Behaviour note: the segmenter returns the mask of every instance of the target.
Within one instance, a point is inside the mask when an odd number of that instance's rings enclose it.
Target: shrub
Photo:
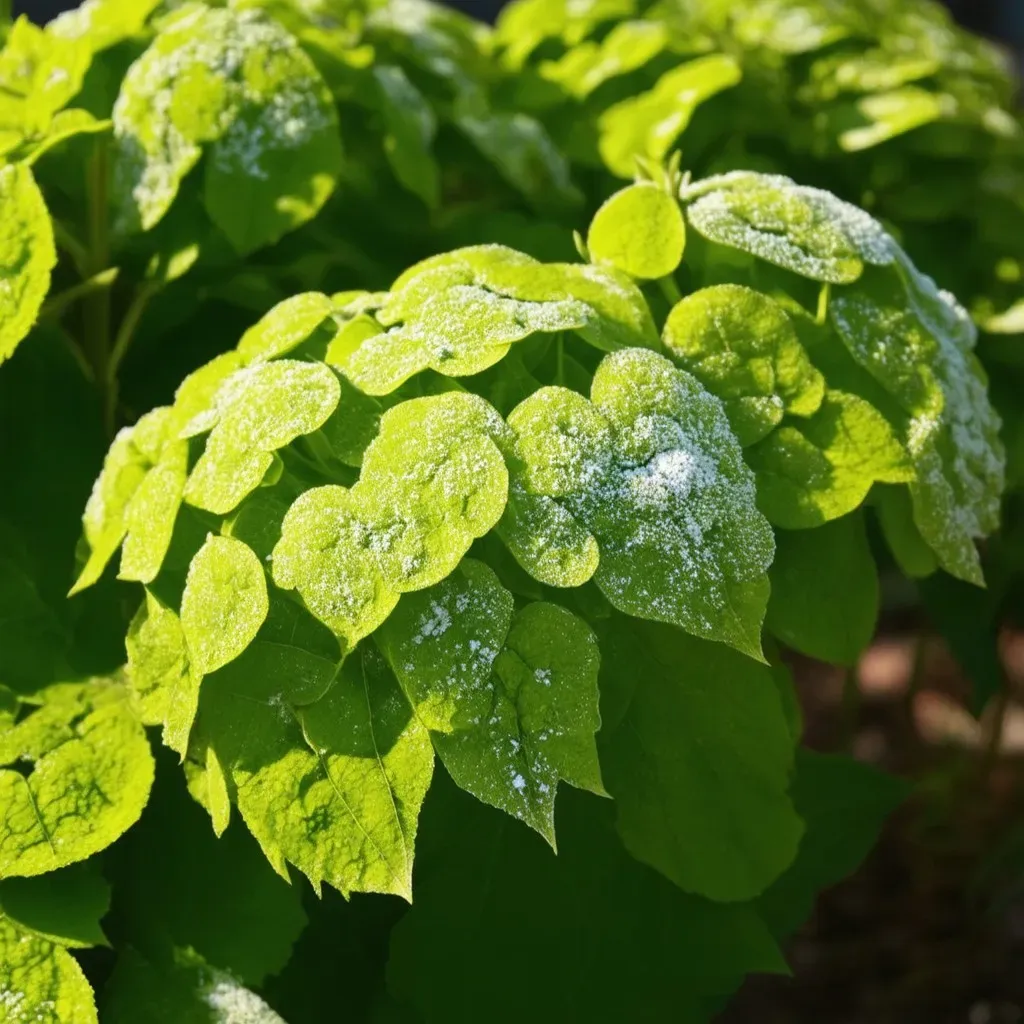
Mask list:
[[[427,4],[338,5],[332,18],[311,4],[142,5],[103,0],[40,30],[17,22],[1,55],[4,207],[1,406],[4,418],[0,688],[0,999],[17,1019],[94,1022],[93,983],[105,1021],[334,1019],[515,1020],[539,1012],[572,1019],[710,1019],[748,973],[786,971],[780,945],[808,915],[817,891],[855,868],[905,787],[850,758],[809,752],[782,647],[850,666],[872,638],[880,592],[867,524],[874,518],[900,566],[982,582],[976,542],[997,527],[1005,461],[968,313],[921,271],[880,221],[830,193],[760,169],[692,177],[668,151],[645,153],[644,174],[600,203],[573,260],[568,221],[584,199],[536,109],[537,78],[496,63],[485,29]],[[579,67],[565,81],[586,81],[590,50],[577,33]]]

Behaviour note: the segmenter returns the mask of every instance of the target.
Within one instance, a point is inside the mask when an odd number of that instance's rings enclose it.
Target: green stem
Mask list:
[[[109,383],[116,384],[117,373],[134,337],[139,323],[149,303],[158,290],[158,286],[152,282],[147,282],[139,287],[131,304],[123,317],[110,354],[107,366]]]
[[[84,305],[84,346],[86,355],[92,365],[99,390],[104,427],[109,437],[114,435],[116,397],[111,393],[109,368],[110,354],[110,297],[108,289],[89,294]],[[107,212],[108,150],[106,138],[98,138],[88,168],[87,188],[89,201],[88,252],[88,277],[94,276],[109,266],[109,242]]]
[[[831,283],[825,282],[822,286],[819,292],[818,303],[816,314],[816,323],[822,327],[827,321],[828,310],[831,290]]]
[[[56,318],[63,314],[67,307],[79,299],[92,294],[97,291],[110,288],[115,282],[119,272],[119,268],[109,268],[79,283],[52,297],[45,303],[40,312],[40,319],[49,319]]]
[[[81,277],[89,277],[88,270],[91,261],[88,249],[61,221],[54,219],[52,223],[57,246],[69,255]]]
[[[670,306],[674,307],[683,297],[677,283],[672,275],[658,279],[658,285],[668,302]]]

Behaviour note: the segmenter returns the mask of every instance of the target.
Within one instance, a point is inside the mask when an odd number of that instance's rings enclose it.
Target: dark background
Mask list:
[[[962,23],[974,30],[1005,41],[1018,50],[1024,50],[1024,0],[944,0]],[[77,5],[69,0],[14,0],[14,10],[18,13],[28,13],[35,21],[44,22],[61,11]],[[448,5],[470,13],[481,19],[492,21],[504,4],[504,0],[446,0]]]

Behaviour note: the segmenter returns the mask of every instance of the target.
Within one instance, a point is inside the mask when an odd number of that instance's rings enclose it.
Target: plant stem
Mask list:
[[[670,305],[674,307],[683,297],[673,275],[669,275],[658,280],[658,284],[662,292]]]
[[[818,302],[815,320],[818,325],[824,325],[827,320],[829,303],[831,291],[831,283],[825,282],[819,291]]]
[[[152,282],[147,282],[139,287],[132,302],[121,321],[107,364],[108,381],[112,386],[116,385],[117,375],[120,365],[130,346],[139,323],[150,301],[159,288]]]
[[[79,299],[92,294],[97,291],[110,288],[116,280],[118,273],[118,268],[109,268],[71,287],[51,298],[45,303],[40,312],[40,319],[56,318],[62,314],[67,307]]]
[[[115,433],[115,397],[111,395],[108,370],[110,351],[110,294],[104,289],[86,296],[84,311],[84,349],[92,366],[99,390],[104,429],[110,438]],[[95,276],[109,266],[109,245],[107,211],[108,146],[106,138],[98,138],[88,167],[87,190],[89,202],[89,225],[87,277]]]
[[[61,221],[54,219],[52,223],[57,246],[69,255],[80,276],[89,277],[88,268],[91,261],[88,249]]]

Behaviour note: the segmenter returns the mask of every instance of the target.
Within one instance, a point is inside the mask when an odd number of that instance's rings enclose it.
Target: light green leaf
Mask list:
[[[267,616],[269,605],[266,580],[261,562],[248,546],[233,538],[210,535],[190,564],[181,605],[181,626],[190,656],[191,668],[202,676],[214,672],[239,656],[253,640]]]
[[[296,295],[279,303],[244,333],[237,346],[238,354],[245,365],[277,359],[290,353],[308,339],[325,320],[333,327],[333,320],[328,319],[334,305],[327,296],[317,292],[308,292]]]
[[[970,348],[974,334],[953,297],[938,291],[933,282],[918,273],[900,251],[898,255],[902,278],[892,271],[869,274],[856,286],[832,297],[829,316],[852,356],[897,400],[908,417],[905,442],[917,474],[911,487],[916,525],[946,571],[968,582],[981,583],[983,578],[974,541],[994,531],[999,523],[1000,500],[1005,480],[1005,453],[999,437],[1000,421],[988,398],[986,376]]]
[[[66,950],[44,939],[23,931],[0,913],[0,1004],[12,1024],[32,1021],[41,1024],[98,1024],[93,992],[81,968]]]
[[[914,466],[889,421],[866,400],[843,391],[827,391],[819,411],[809,418],[783,425],[745,453],[757,477],[758,506],[773,524],[787,529],[807,529],[845,515],[860,506],[874,483],[905,483],[914,479]]]
[[[177,614],[147,591],[145,600],[130,624],[126,639],[127,659],[127,679],[136,700],[137,711],[145,725],[163,725],[163,743],[184,757],[197,708],[202,674],[192,668],[181,622]]]
[[[541,62],[538,69],[541,76],[560,85],[572,96],[581,101],[606,82],[641,68],[658,55],[668,46],[670,34],[667,26],[661,22],[633,20],[617,23],[600,42],[588,41],[569,49],[560,59]]]
[[[854,109],[857,126],[844,129],[838,136],[839,145],[845,152],[856,152],[867,149],[929,123],[936,121],[955,109],[956,104],[952,97],[941,95],[916,86],[906,86],[887,92],[882,92],[863,97],[856,102]]]
[[[661,164],[686,128],[699,105],[716,94],[738,83],[741,77],[740,67],[732,57],[722,54],[713,54],[685,63],[665,73],[650,91],[620,101],[604,111],[598,120],[600,154],[609,170],[618,177],[629,178],[635,174],[637,157]]]
[[[187,478],[188,448],[187,442],[172,440],[165,444],[155,464],[150,468],[130,499],[125,512],[125,535],[118,578],[149,583],[156,578],[170,545],[177,514],[181,504]]]
[[[487,565],[467,558],[453,574],[435,587],[404,597],[376,637],[418,719],[429,729],[436,750],[455,782],[474,796],[524,821],[555,845],[554,806],[558,780],[603,795],[594,734],[599,727],[597,676],[599,656],[595,637],[583,621],[557,605],[535,602],[514,613],[514,599]]]
[[[90,553],[70,593],[75,594],[95,583],[127,535],[126,552],[122,555],[121,578],[150,581],[155,577],[166,554],[180,502],[187,448],[172,435],[177,421],[171,407],[160,407],[143,416],[135,425],[120,430],[106,455],[101,473],[95,482],[83,515],[83,534]]]
[[[11,766],[0,770],[0,878],[39,875],[84,859],[109,845],[137,820],[148,798],[154,767],[148,743],[123,685],[107,680],[93,680],[83,684],[54,684],[31,699],[41,705],[12,727],[0,732],[0,765]]]
[[[872,216],[824,191],[799,185],[782,176],[739,171],[699,181],[684,191],[683,198],[689,224],[710,241],[735,248],[814,280],[843,284],[857,280],[865,263],[885,265],[894,260],[894,242]]]
[[[161,219],[175,198],[180,184],[209,145],[204,197],[209,215],[242,254],[277,240],[281,235],[314,216],[333,190],[342,157],[334,103],[313,64],[283,27],[254,13],[196,6],[171,21],[126,74],[113,114],[116,154],[114,197],[119,231],[148,230]]]
[[[814,529],[797,532],[781,531],[776,532],[776,557],[770,572],[772,588],[765,625],[781,642],[807,656],[835,664],[853,666],[873,639],[879,608],[879,582],[862,512],[856,512]]]
[[[160,5],[161,0],[84,0],[78,7],[63,12],[47,24],[47,33],[63,39],[82,39],[94,54],[141,33],[150,14]]]
[[[616,193],[605,202],[595,215],[588,232],[587,245],[592,261],[599,264],[608,264],[636,278],[653,279],[667,276],[675,271],[682,259],[685,243],[685,225],[677,200],[655,183],[643,182],[628,187]]]
[[[326,365],[284,359],[266,363],[257,363],[230,376],[218,390],[212,411],[193,420],[188,433],[212,429],[204,450],[189,476],[184,499],[194,506],[219,514],[229,513],[249,494],[258,487],[273,463],[273,453],[302,435],[315,431],[326,421],[339,402],[341,391],[336,374]]]
[[[440,170],[432,152],[432,146],[437,130],[437,119],[432,108],[423,95],[410,80],[403,69],[396,65],[376,64],[372,71],[378,92],[378,100],[385,127],[383,143],[386,156],[398,181],[407,189],[420,197],[430,209],[437,207],[440,199]]]
[[[385,580],[373,547],[370,529],[360,496],[340,486],[326,486],[311,489],[294,502],[283,521],[281,538],[272,553],[272,575],[277,586],[298,591],[308,609],[350,647],[373,631],[391,612],[400,596]]]
[[[626,703],[621,721],[601,738],[601,763],[617,809],[619,834],[634,857],[658,869],[684,890],[726,903],[747,900],[764,891],[794,859],[804,827],[787,794],[794,744],[771,670],[722,646],[708,644],[666,626],[615,621],[619,642],[605,651],[601,680],[602,698]]]
[[[716,285],[688,295],[674,307],[664,327],[663,341],[671,357],[723,401],[731,426],[744,446],[763,439],[787,414],[808,417],[818,411],[825,393],[825,378],[812,364],[786,311],[770,297],[740,285]]]
[[[506,297],[475,285],[453,284],[437,292],[399,325],[365,340],[342,364],[343,372],[362,390],[371,395],[385,395],[428,367],[448,376],[466,376],[479,373],[503,359],[513,343],[539,332],[551,333],[583,327],[590,311],[578,301],[532,302]],[[390,315],[392,310],[385,306],[378,318]]]
[[[581,194],[573,183],[569,163],[540,122],[523,113],[466,112],[456,113],[455,123],[486,159],[490,161],[506,181],[539,210],[573,208],[581,203]]]
[[[516,436],[511,447],[515,498],[521,491],[556,503],[578,524],[570,536],[565,519],[554,521],[559,547],[569,548],[572,571],[589,563],[584,535],[592,535],[601,553],[594,580],[612,604],[628,614],[673,623],[699,636],[722,641],[760,658],[760,627],[768,597],[767,569],[775,549],[771,529],[755,507],[754,481],[719,402],[705,391],[697,380],[655,353],[634,348],[605,357],[594,378],[590,402],[565,388],[545,387],[519,405],[508,417]],[[547,564],[523,560],[523,568],[548,582],[559,582]],[[521,539],[511,547],[518,558],[532,551]],[[522,525],[509,518],[502,527],[522,534]],[[541,506],[539,520],[545,526],[553,520]]]
[[[82,109],[67,109],[55,114],[44,135],[26,146],[22,151],[25,164],[32,165],[52,149],[69,139],[79,135],[100,134],[110,129],[112,122],[108,120],[99,120],[87,111]]]
[[[508,430],[495,411],[481,398],[461,392],[406,401],[384,413],[379,434],[364,454],[361,478],[350,490],[334,486],[315,488],[302,495],[288,512],[272,560],[274,581],[280,588],[297,589],[311,612],[351,646],[385,620],[401,593],[430,586],[451,573],[476,538],[486,534],[501,517],[508,495],[508,472],[494,438]]]
[[[766,49],[787,55],[803,54],[822,49],[846,37],[850,32],[856,9],[817,0],[753,0],[738,11],[734,30],[737,41],[751,50]]]
[[[9,878],[0,883],[0,913],[15,927],[34,936],[67,948],[83,948],[108,945],[100,923],[110,908],[110,886],[101,873],[98,861],[91,860],[47,873],[43,878]],[[4,1005],[0,995],[0,1006]]]
[[[286,861],[298,867],[318,890],[324,880],[347,894],[354,891],[394,893],[411,900],[411,878],[417,816],[432,775],[433,755],[427,731],[414,717],[390,672],[374,648],[365,648],[347,658],[336,682],[337,666],[302,650],[258,642],[204,686],[202,717],[204,732],[235,787],[237,807],[275,869],[287,878]]]
[[[80,91],[91,57],[88,47],[74,40],[63,38],[32,24],[26,15],[21,15],[11,28],[0,55],[0,85],[5,96],[0,109],[0,125],[7,129],[11,110],[18,110],[17,121],[9,126],[20,128],[26,136],[42,135],[46,133],[53,115],[59,111]]]
[[[627,346],[657,347],[657,333],[644,297],[628,276],[613,268],[566,264],[544,264],[502,245],[468,247],[424,260],[401,275],[379,305],[376,321],[390,329],[355,340],[354,346],[332,344],[332,360],[363,392],[386,395],[411,376],[429,367],[450,376],[473,375],[495,364],[507,354],[511,345],[536,333],[576,330],[588,343],[608,352]]]
[[[104,1007],[104,1021],[110,1024],[135,1024],[144,1020],[149,1024],[287,1024],[260,996],[239,983],[231,974],[209,966],[195,952],[176,950],[170,962],[149,961],[129,946],[120,956],[106,989]]]
[[[42,195],[28,166],[14,164],[0,167],[0,207],[5,211],[0,223],[0,364],[12,355],[17,346],[33,327],[50,285],[51,272],[57,261],[51,220]]]

